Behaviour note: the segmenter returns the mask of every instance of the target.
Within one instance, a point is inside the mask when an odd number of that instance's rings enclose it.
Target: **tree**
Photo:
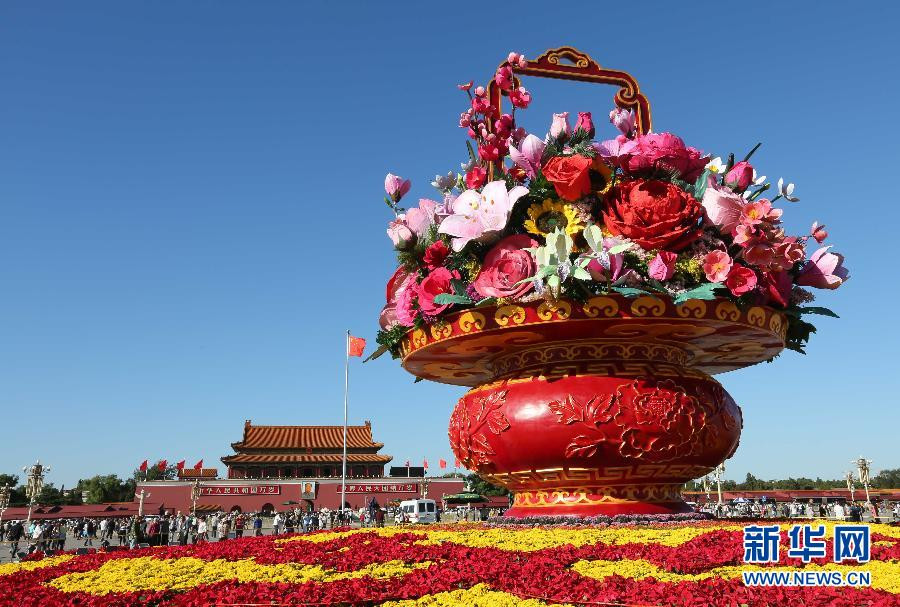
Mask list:
[[[165,471],[160,471],[158,465],[150,465],[145,473],[135,468],[132,479],[137,482],[161,480],[173,480],[177,478],[177,468],[173,465],[167,466]]]
[[[471,492],[486,496],[500,496],[509,495],[509,491],[504,487],[495,485],[485,480],[476,474],[472,473],[466,477],[467,483],[471,491]]]
[[[76,488],[79,495],[84,492],[88,493],[86,501],[91,504],[96,504],[110,502],[132,501],[134,493],[135,484],[132,479],[124,481],[114,474],[99,475],[86,479],[80,479]]]
[[[900,468],[899,468],[881,470],[877,475],[872,478],[872,486],[878,488],[884,489],[893,488],[900,488]]]

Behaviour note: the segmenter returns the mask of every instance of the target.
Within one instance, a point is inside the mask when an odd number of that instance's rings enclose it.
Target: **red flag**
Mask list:
[[[193,467],[193,469],[197,470],[201,470],[203,467],[203,461],[201,458]]]
[[[185,460],[182,460],[178,462],[177,461],[176,468],[178,471],[182,471],[185,467]]]
[[[447,464],[446,460],[442,459],[439,459],[439,467],[442,469],[446,469],[447,465]]]
[[[148,460],[144,460],[139,466],[139,470],[143,472],[146,472],[148,468]]]
[[[428,463],[427,459],[423,459],[423,468],[427,469],[428,467]]]
[[[411,465],[410,460],[406,460],[405,465],[405,466],[409,468]]]
[[[352,336],[348,334],[348,356],[354,357],[361,357],[363,353],[366,343],[365,339]]]
[[[167,460],[163,459],[158,462],[158,469],[163,472],[166,470],[167,464]]]
[[[455,459],[455,467],[458,468],[460,467],[461,463],[458,457],[456,458]]]

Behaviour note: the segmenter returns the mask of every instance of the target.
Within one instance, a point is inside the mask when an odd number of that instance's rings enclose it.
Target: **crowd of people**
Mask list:
[[[869,502],[863,503],[857,501],[849,502],[836,501],[828,503],[822,502],[796,500],[789,502],[733,500],[726,503],[708,502],[702,505],[698,509],[720,518],[813,518],[830,519],[854,522],[860,522],[865,519],[875,522],[900,521],[900,502],[888,503]]]

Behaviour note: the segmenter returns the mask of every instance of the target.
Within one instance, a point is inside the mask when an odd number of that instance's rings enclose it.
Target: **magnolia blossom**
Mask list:
[[[728,275],[732,265],[732,259],[726,252],[716,250],[709,253],[703,258],[703,269],[707,279],[712,282],[719,283],[724,281]]]
[[[462,193],[452,204],[452,214],[441,222],[439,232],[452,236],[452,248],[456,251],[460,251],[471,241],[501,230],[506,226],[511,211],[516,201],[528,192],[527,187],[517,186],[507,191],[505,182],[499,180],[487,184],[480,193],[472,188]]]
[[[510,146],[509,151],[510,157],[517,166],[521,167],[530,178],[534,178],[541,167],[541,161],[545,145],[541,139],[532,134],[528,134],[520,144],[518,148]]]
[[[401,177],[388,173],[385,178],[385,184],[384,182],[385,191],[392,201],[396,203],[408,192],[411,186],[410,180],[405,180]]]
[[[420,238],[425,235],[429,227],[436,222],[436,209],[439,203],[433,200],[427,199],[420,199],[418,207],[408,210],[405,215],[405,222],[416,236]]]
[[[818,249],[804,266],[795,281],[797,285],[825,289],[837,289],[845,280],[849,279],[849,270],[843,267],[844,255],[829,252],[831,245]]]
[[[441,192],[446,192],[452,189],[457,184],[457,176],[453,171],[449,171],[446,176],[440,175],[436,175],[434,180],[430,184]]]

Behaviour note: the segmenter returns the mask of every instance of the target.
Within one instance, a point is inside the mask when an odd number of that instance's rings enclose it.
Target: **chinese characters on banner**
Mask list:
[[[281,487],[278,485],[249,485],[245,486],[200,486],[200,496],[229,495],[277,495],[281,493]]]
[[[374,493],[399,492],[416,493],[418,489],[416,483],[402,483],[398,484],[350,484],[346,485],[346,493]]]
[[[780,555],[781,529],[779,525],[749,525],[744,528],[743,542],[744,548],[744,562],[758,564],[779,562]],[[864,563],[870,561],[870,529],[868,525],[836,525],[834,529],[832,562],[854,561],[858,563]],[[823,558],[827,557],[826,529],[824,525],[814,527],[809,524],[795,524],[788,531],[789,546],[786,555],[790,558],[797,558],[808,564],[813,558]]]

